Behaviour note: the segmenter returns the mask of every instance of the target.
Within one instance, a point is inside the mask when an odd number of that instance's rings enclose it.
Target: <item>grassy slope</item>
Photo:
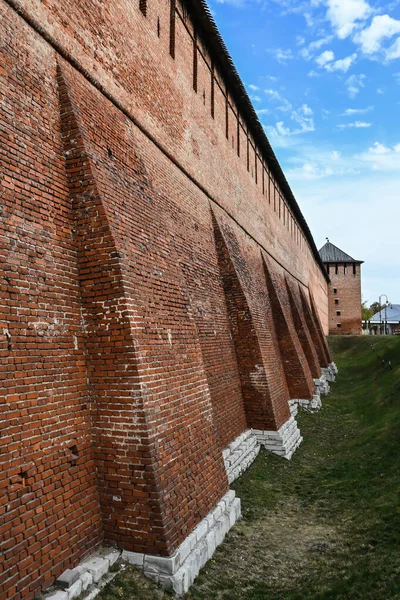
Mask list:
[[[230,532],[224,544],[202,571],[187,597],[196,600],[214,599],[218,600],[383,599],[400,597],[400,338],[343,338],[331,338],[331,343],[340,373],[332,393],[324,402],[323,412],[316,415],[301,413],[298,419],[305,440],[290,463],[263,451],[248,472],[233,485],[242,501],[244,519]],[[170,597],[148,583],[133,569],[127,569],[99,596],[100,600],[150,600]],[[394,370],[390,371],[382,363],[383,359],[392,361]]]

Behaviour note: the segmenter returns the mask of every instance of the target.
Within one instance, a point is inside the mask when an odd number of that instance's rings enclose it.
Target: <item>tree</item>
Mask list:
[[[371,316],[380,312],[384,307],[384,305],[380,305],[379,302],[376,301],[370,305],[370,310],[374,311],[373,312]],[[362,304],[366,304],[366,301],[365,303]]]
[[[372,307],[374,306],[372,305],[368,309],[367,305],[367,301],[363,301],[365,302],[362,302],[362,320],[365,321],[369,321],[371,318],[375,313]]]

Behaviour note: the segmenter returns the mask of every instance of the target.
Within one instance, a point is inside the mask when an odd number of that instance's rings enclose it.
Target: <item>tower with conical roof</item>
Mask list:
[[[331,243],[327,237],[327,242],[319,251],[331,282],[329,289],[329,333],[332,335],[359,335],[362,333],[361,294],[361,266],[364,261],[356,260],[346,253]]]

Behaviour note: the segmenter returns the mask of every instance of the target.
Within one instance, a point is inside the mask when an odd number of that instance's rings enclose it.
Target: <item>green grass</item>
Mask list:
[[[323,402],[323,410],[318,414],[299,413],[298,422],[305,440],[290,462],[262,451],[248,472],[233,485],[242,502],[243,520],[231,530],[224,543],[202,571],[186,598],[194,600],[284,600],[379,599],[400,598],[400,338],[367,338],[344,337],[329,339],[340,372],[331,394]],[[146,580],[135,569],[127,568],[99,595],[99,600],[164,599],[171,597]],[[387,361],[392,360],[393,370],[388,370]]]

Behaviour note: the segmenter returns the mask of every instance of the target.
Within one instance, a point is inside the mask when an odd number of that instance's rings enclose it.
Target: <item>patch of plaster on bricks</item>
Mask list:
[[[250,375],[250,379],[256,389],[264,389],[265,380],[266,376],[265,369],[263,365],[255,365],[255,371],[251,372]]]

